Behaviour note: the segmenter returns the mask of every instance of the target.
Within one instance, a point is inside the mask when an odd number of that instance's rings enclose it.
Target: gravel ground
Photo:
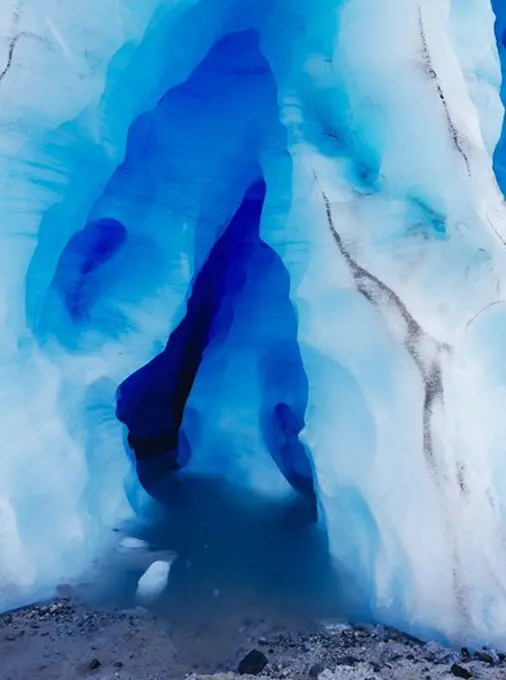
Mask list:
[[[44,605],[23,609],[0,617],[0,680],[69,680],[75,678],[92,678],[99,680],[167,680],[187,677],[192,680],[233,680],[253,674],[259,679],[300,680],[436,680],[455,677],[493,679],[506,678],[506,657],[491,650],[475,652],[449,650],[431,642],[426,644],[396,631],[380,627],[319,624],[312,632],[263,632],[255,624],[244,628],[240,639],[227,639],[229,643],[217,648],[221,657],[212,670],[199,661],[200,653],[191,658],[191,649],[198,650],[202,641],[187,638],[184,645],[177,643],[167,622],[143,610],[123,611],[106,611],[92,608],[80,602],[62,599]],[[206,643],[214,646],[219,630]],[[215,675],[204,675],[211,670]]]

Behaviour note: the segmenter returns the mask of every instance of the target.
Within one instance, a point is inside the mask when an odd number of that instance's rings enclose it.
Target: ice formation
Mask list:
[[[502,135],[501,62],[506,70],[506,14],[502,0],[124,0],[5,1],[0,9],[0,180],[1,338],[0,606],[6,608],[48,593],[60,582],[76,577],[110,541],[111,529],[141,510],[147,498],[138,480],[155,495],[166,478],[182,474],[220,479],[263,498],[284,499],[299,493],[316,499],[319,523],[336,566],[379,620],[451,640],[506,645],[506,362],[506,211],[500,189],[506,190],[506,133]]]

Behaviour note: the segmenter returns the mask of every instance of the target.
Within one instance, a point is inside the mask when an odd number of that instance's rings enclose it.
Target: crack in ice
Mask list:
[[[469,159],[462,147],[462,140],[461,135],[451,117],[448,106],[438,75],[433,66],[432,60],[428,46],[423,19],[421,6],[419,4],[418,9],[419,27],[422,44],[422,54],[427,72],[431,79],[435,82],[440,100],[441,100],[445,113],[449,129],[454,145],[463,158],[467,169],[468,175],[471,176]]]
[[[423,434],[425,456],[430,465],[434,467],[434,449],[431,422],[437,399],[444,406],[444,393],[440,366],[438,358],[442,352],[451,353],[452,349],[449,345],[440,342],[428,336],[409,312],[397,294],[382,281],[359,265],[353,258],[344,245],[342,238],[334,225],[330,201],[315,172],[314,177],[320,189],[324,201],[328,225],[334,240],[338,248],[349,267],[359,292],[378,308],[388,305],[399,314],[405,325],[403,342],[414,361],[420,373],[424,385]]]
[[[434,484],[440,491],[440,496],[447,536],[453,557],[452,586],[456,605],[466,625],[470,625],[471,619],[459,573],[461,573],[461,561],[449,511],[445,498],[445,491],[443,483],[447,477],[442,473],[434,452],[434,439],[432,421],[437,404],[444,410],[444,389],[439,358],[442,353],[452,354],[452,346],[439,342],[426,334],[418,323],[411,315],[396,293],[382,281],[359,265],[344,246],[343,241],[334,224],[331,203],[315,172],[314,178],[320,190],[324,203],[328,225],[334,241],[349,267],[358,291],[380,311],[386,301],[399,312],[406,325],[406,331],[403,343],[419,370],[424,386],[423,417],[423,449],[425,459],[432,473],[431,478]],[[461,493],[466,495],[466,487],[458,483]],[[459,481],[463,479],[464,469],[462,462]],[[388,325],[387,315],[382,315]]]

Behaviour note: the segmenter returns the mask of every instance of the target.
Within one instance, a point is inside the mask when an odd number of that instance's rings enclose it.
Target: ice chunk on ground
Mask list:
[[[149,548],[149,544],[145,541],[137,538],[131,537],[125,537],[119,542],[118,546],[120,550],[125,551],[129,551],[131,550],[136,551],[140,550],[141,551],[147,550]]]
[[[150,600],[155,599],[161,595],[167,586],[171,564],[171,562],[157,560],[150,565],[143,575],[139,578],[137,589],[137,598],[140,600]]]

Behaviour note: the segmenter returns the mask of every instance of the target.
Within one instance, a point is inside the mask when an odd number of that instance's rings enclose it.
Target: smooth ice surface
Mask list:
[[[183,511],[175,489],[199,489],[198,501],[212,508],[212,487],[233,489],[256,507],[291,507],[298,495],[304,498],[357,611],[369,611],[379,620],[454,641],[506,646],[505,450],[506,434],[506,238],[504,122],[505,14],[500,0],[273,0],[133,0],[8,2],[0,7],[0,325],[0,391],[2,447],[0,481],[0,604],[3,609],[49,593],[61,581],[76,579],[113,540],[115,529],[142,514],[152,495],[176,514]]]
[[[157,560],[151,564],[139,580],[137,590],[137,596],[141,601],[155,598],[164,591],[168,581],[171,564],[161,560]]]

